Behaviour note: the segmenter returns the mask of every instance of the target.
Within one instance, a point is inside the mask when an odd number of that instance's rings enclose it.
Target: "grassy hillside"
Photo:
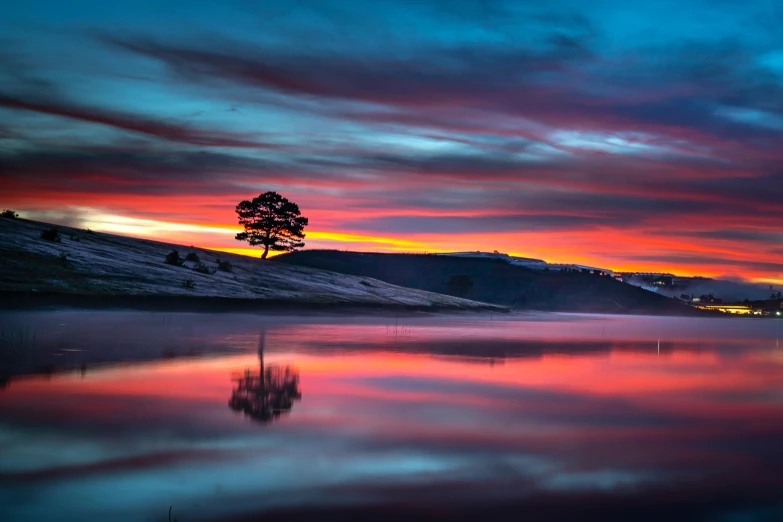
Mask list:
[[[471,299],[513,307],[539,310],[614,313],[693,314],[697,311],[675,300],[619,282],[609,277],[557,271],[542,272],[514,266],[502,261],[428,255],[402,254],[384,254],[315,250],[307,250],[277,257],[273,260],[279,264],[316,268],[382,280],[393,284],[435,292],[461,296]]]
[[[172,304],[221,302],[223,306],[256,305],[273,303],[301,305],[339,305],[381,307],[464,309],[470,310],[497,308],[463,299],[400,287],[367,277],[356,277],[311,268],[294,266],[197,248],[58,226],[59,238],[55,241],[43,239],[41,233],[53,227],[49,224],[19,219],[0,218],[0,300],[12,305],[25,299],[40,302],[69,302],[88,305],[91,301],[129,305],[163,300]],[[165,257],[175,248],[183,258],[190,253],[197,255],[205,273],[198,272],[199,263],[186,260],[181,267],[165,264]],[[217,258],[230,264],[230,270],[218,270]]]

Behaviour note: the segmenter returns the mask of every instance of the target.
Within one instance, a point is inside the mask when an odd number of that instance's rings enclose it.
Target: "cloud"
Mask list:
[[[272,51],[243,42],[212,41],[209,45],[175,44],[144,37],[121,37],[102,35],[101,40],[116,47],[161,61],[175,74],[190,81],[211,82],[233,82],[257,88],[266,88],[297,95],[305,95],[417,107],[447,105],[470,99],[474,105],[494,105],[491,98],[485,98],[485,94],[506,92],[510,84],[524,85],[522,70],[540,72],[562,70],[566,64],[585,56],[581,46],[556,41],[547,49],[540,51],[461,48],[443,50],[432,55],[414,59],[388,57],[367,57],[309,54],[287,54]]]
[[[685,267],[689,265],[696,266],[702,266],[707,264],[740,267],[747,269],[776,273],[780,274],[783,273],[783,262],[775,261],[757,261],[740,257],[722,257],[717,255],[679,254],[666,253],[655,255],[635,255],[634,259],[640,261],[650,261],[662,263],[672,263]]]
[[[467,130],[479,120],[502,117],[522,119],[513,127],[528,126],[530,122],[557,128],[590,128],[608,132],[648,130],[672,146],[681,140],[712,149],[726,144],[775,152],[774,144],[783,134],[783,130],[720,116],[719,107],[747,107],[779,115],[783,109],[783,87],[777,84],[771,71],[753,62],[741,46],[729,44],[715,48],[697,44],[679,43],[672,46],[645,49],[647,56],[611,60],[589,47],[590,40],[584,35],[574,39],[553,32],[546,45],[539,47],[473,45],[424,50],[416,55],[350,56],[309,52],[280,52],[245,42],[214,40],[204,44],[174,43],[147,37],[101,36],[104,43],[160,61],[176,76],[187,81],[222,86],[227,84],[256,89],[268,89],[294,96],[358,102],[376,107],[344,108],[343,114],[369,121],[426,125],[438,122]],[[526,130],[532,136],[541,131]]]
[[[155,137],[168,141],[192,145],[212,147],[269,148],[276,148],[276,146],[257,141],[228,132],[199,130],[191,126],[163,121],[143,116],[118,111],[85,106],[58,100],[40,100],[9,95],[0,93],[0,107],[17,110],[41,113],[113,127],[122,130]]]
[[[45,191],[57,183],[59,190],[67,192],[91,192],[97,194],[115,193],[130,194],[210,194],[235,190],[230,183],[232,176],[264,174],[265,163],[213,152],[153,151],[149,152],[95,149],[82,151],[69,151],[33,152],[24,154],[0,155],[0,178],[10,185],[20,184],[27,189],[37,186]]]
[[[414,230],[419,234],[450,234],[491,232],[520,232],[569,230],[577,227],[583,229],[605,225],[619,225],[613,220],[608,218],[584,216],[535,214],[531,215],[495,215],[461,216],[442,215],[438,216],[388,216],[376,218],[369,218],[356,221],[346,221],[341,224],[350,230],[391,234],[399,234]]]
[[[229,452],[211,449],[201,450],[186,449],[144,454],[140,455],[59,467],[0,473],[0,482],[15,483],[30,481],[40,481],[62,479],[73,479],[93,475],[126,473],[143,470],[174,466],[196,462],[201,463],[225,459],[227,455],[231,456]]]

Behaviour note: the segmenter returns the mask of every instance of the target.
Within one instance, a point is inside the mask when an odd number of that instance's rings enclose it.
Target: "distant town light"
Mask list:
[[[779,316],[781,316],[781,312],[779,311],[777,311],[776,315]]]

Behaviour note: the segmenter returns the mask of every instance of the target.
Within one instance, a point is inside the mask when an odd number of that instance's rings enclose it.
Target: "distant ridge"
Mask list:
[[[274,257],[276,263],[323,269],[363,277],[370,277],[394,284],[428,291],[462,296],[470,299],[522,309],[600,313],[690,315],[701,315],[700,311],[694,309],[679,301],[620,282],[602,272],[591,273],[587,272],[531,269],[510,263],[502,254],[473,255],[409,254],[388,254],[316,250],[306,250]]]
[[[477,251],[475,252],[454,252],[433,254],[438,256],[467,258],[488,259],[501,260],[516,266],[524,266],[533,269],[545,269],[548,265],[546,261],[538,259],[515,256],[498,252],[485,252]]]

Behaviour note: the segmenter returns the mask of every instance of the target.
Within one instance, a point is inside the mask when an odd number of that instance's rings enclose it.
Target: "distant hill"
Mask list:
[[[215,307],[237,309],[281,305],[328,307],[339,305],[351,307],[468,310],[492,309],[500,312],[500,307],[414,289],[400,287],[368,277],[358,277],[311,268],[269,262],[245,256],[79,229],[20,219],[0,218],[0,304],[11,307],[38,304],[117,305],[131,307],[166,307],[196,309]],[[191,254],[198,256],[199,261],[185,261],[181,267],[164,263],[166,255],[176,249],[181,257]],[[56,241],[44,239],[40,234],[54,227],[60,232]],[[230,263],[230,270],[218,270],[217,259]]]
[[[502,260],[413,254],[386,254],[317,250],[306,250],[274,257],[275,263],[322,269],[364,277],[370,277],[397,285],[467,298],[516,308],[549,311],[693,315],[700,312],[678,301],[620,282],[610,277],[571,272],[531,270],[520,266],[514,266]]]

